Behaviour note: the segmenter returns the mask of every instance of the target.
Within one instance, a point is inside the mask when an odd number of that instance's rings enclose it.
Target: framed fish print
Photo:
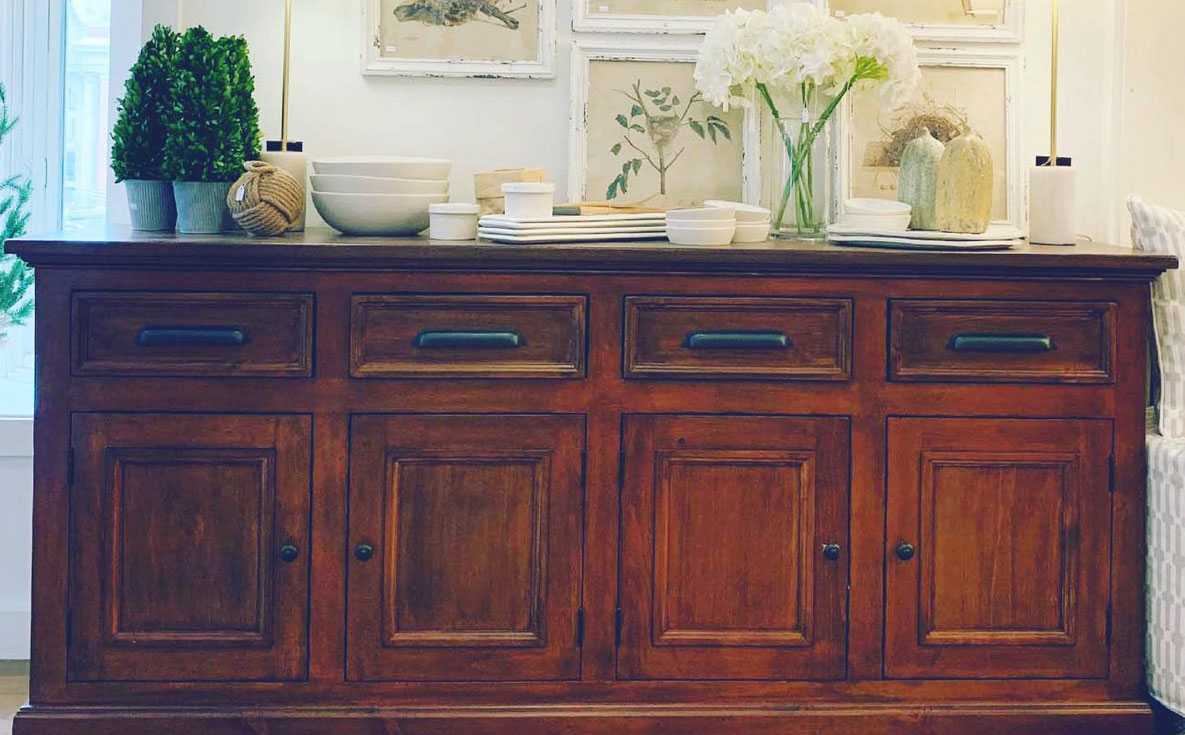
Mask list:
[[[641,44],[616,41],[579,41],[573,44],[570,150],[568,199],[634,206],[690,207],[711,199],[755,201],[759,173],[757,117],[735,106],[726,112],[706,102],[694,87],[693,72],[699,43],[694,40],[668,36]]]
[[[914,99],[902,109],[891,112],[880,111],[875,94],[853,96],[840,122],[836,160],[836,214],[842,214],[842,202],[850,198],[878,198],[897,199],[900,159],[905,146],[925,130],[945,144],[968,128],[982,136],[992,152],[994,193],[992,221],[1025,227],[1023,160],[1020,139],[1020,59],[1010,53],[922,50],[918,54],[923,78]]]
[[[410,76],[551,78],[555,76],[555,22],[556,0],[362,0],[364,16],[363,73]]]
[[[835,14],[848,14],[878,12],[897,19],[908,25],[915,36],[921,40],[1018,42],[1022,40],[1023,18],[1023,0],[829,0],[830,9]]]
[[[764,9],[785,2],[809,2],[821,7],[825,6],[827,0],[572,0],[573,29],[579,31],[693,34],[706,32],[716,16],[728,10],[741,9],[751,10]]]

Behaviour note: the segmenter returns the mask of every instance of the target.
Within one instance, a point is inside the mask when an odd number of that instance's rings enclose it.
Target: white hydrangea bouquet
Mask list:
[[[775,232],[781,231],[791,195],[795,201],[795,236],[824,237],[826,206],[819,203],[820,193],[815,189],[815,149],[842,99],[853,90],[877,89],[883,108],[896,109],[910,100],[920,80],[916,49],[904,24],[876,13],[834,17],[807,2],[783,4],[768,11],[731,10],[718,17],[703,41],[695,71],[695,84],[706,100],[727,110],[732,105],[748,106],[759,96],[776,120],[788,156],[789,170],[774,222]],[[802,111],[797,118],[785,118],[779,110],[788,102]]]

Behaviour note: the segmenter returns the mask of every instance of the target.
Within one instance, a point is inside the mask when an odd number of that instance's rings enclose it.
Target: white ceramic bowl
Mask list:
[[[429,205],[430,223],[430,238],[436,240],[453,240],[457,241],[476,240],[478,232],[478,220],[480,208],[478,204],[462,203],[442,203]]]
[[[738,222],[732,242],[737,243],[751,243],[764,242],[769,239],[771,227],[771,222],[768,220],[764,222],[748,223],[742,223]]]
[[[704,202],[705,207],[733,209],[737,223],[757,223],[768,222],[771,218],[771,210],[761,207],[742,203],[719,200],[708,200]]]
[[[858,228],[864,230],[887,231],[903,231],[908,230],[911,219],[911,211],[900,213],[867,214],[846,212],[841,223],[843,227]]]
[[[666,221],[670,224],[689,224],[699,222],[711,222],[715,223],[728,222],[736,222],[735,210],[730,208],[710,207],[701,207],[699,208],[675,209],[666,211]]]
[[[343,156],[316,159],[311,162],[316,174],[358,176],[439,181],[448,179],[451,169],[451,162],[443,159],[393,156]]]
[[[449,180],[424,180],[325,174],[315,174],[310,177],[312,191],[332,193],[358,193],[404,195],[431,195],[448,194]]]
[[[398,236],[415,235],[429,226],[429,208],[430,204],[446,202],[448,195],[414,196],[312,192],[313,204],[322,217],[329,225],[345,234],[368,236]]]
[[[731,244],[736,231],[735,223],[725,226],[703,227],[689,227],[667,224],[667,238],[672,244],[695,246],[721,246]]]
[[[845,214],[866,214],[870,215],[893,214],[911,213],[912,208],[909,204],[895,200],[872,198],[852,198],[845,201],[844,210]]]

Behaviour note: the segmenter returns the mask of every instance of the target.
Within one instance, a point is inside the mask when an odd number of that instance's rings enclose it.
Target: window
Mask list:
[[[0,57],[0,77],[8,89],[13,114],[20,119],[16,130],[0,156],[0,176],[17,174],[29,177],[34,185],[30,230],[77,230],[102,225],[106,219],[109,143],[110,57],[111,0],[0,0]],[[0,417],[28,417],[33,415],[33,329],[31,324],[7,330],[7,335],[0,339]]]

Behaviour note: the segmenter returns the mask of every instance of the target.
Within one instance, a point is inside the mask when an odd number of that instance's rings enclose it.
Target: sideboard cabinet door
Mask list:
[[[890,419],[887,545],[886,674],[891,678],[1102,678],[1109,672],[1106,627],[1110,575],[1111,509],[1109,459],[1113,447],[1110,421],[1017,419],[921,419]]]
[[[586,432],[582,416],[532,415],[365,415],[352,417],[349,500],[348,679],[356,681],[444,681],[557,680],[578,678],[580,665],[578,623],[580,566],[582,542],[582,455]]]
[[[618,668],[622,679],[731,680],[838,680],[845,676],[850,428],[845,418],[628,416],[625,423],[625,468],[622,501],[622,626]]]
[[[69,677],[75,681],[292,681],[306,678],[311,420],[303,416],[192,415],[76,413],[72,421],[75,476],[71,491]]]

